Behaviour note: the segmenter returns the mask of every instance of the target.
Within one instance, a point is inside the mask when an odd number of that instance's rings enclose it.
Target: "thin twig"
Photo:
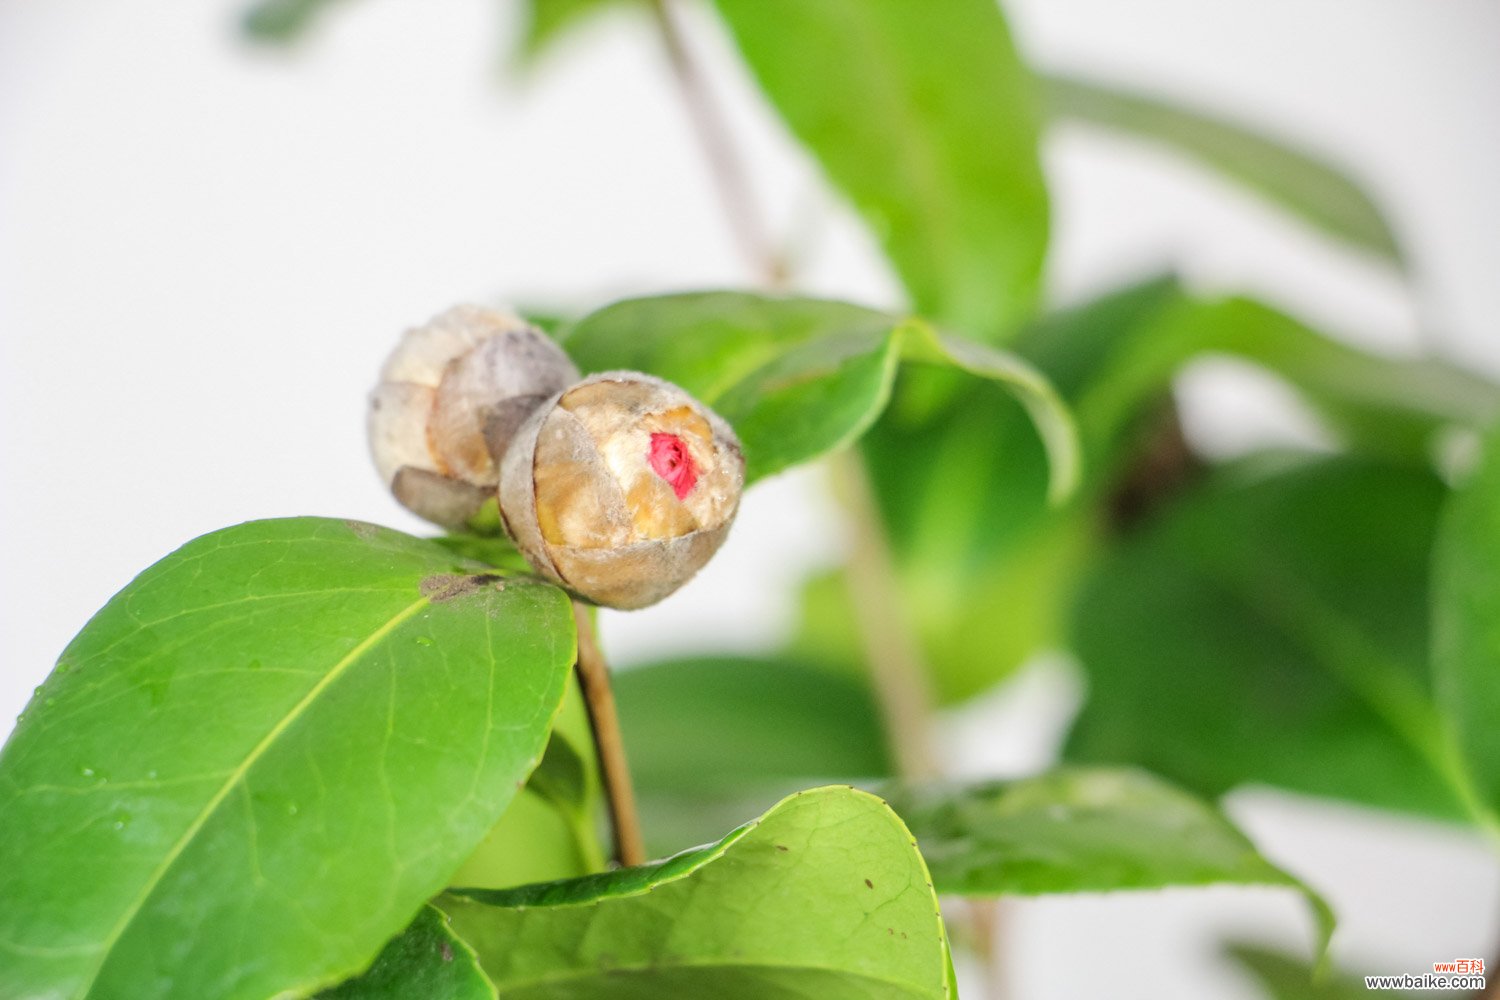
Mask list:
[[[901,778],[912,781],[935,777],[941,772],[931,737],[936,708],[926,665],[899,588],[898,578],[866,468],[856,452],[836,456],[832,464],[852,522],[852,548],[846,573],[877,700]],[[726,125],[667,0],[651,0],[674,76],[718,189],[728,223],[743,254],[755,266],[761,284],[772,289],[786,286],[791,276],[789,262],[775,250],[760,216],[743,164]],[[971,900],[969,916],[992,999],[1007,995],[1001,968],[1002,915],[998,900]]]
[[[574,614],[577,625],[578,647],[576,669],[595,742],[613,835],[616,861],[623,866],[641,865],[646,859],[635,799],[610,680],[609,669],[596,640],[589,608],[574,601]]]
[[[933,748],[931,727],[936,707],[919,644],[906,626],[908,616],[868,474],[857,453],[844,452],[833,459],[837,490],[851,517],[851,547],[846,576],[875,691],[896,760],[898,775],[909,780],[935,777],[939,770]]]
[[[655,15],[670,67],[679,92],[708,162],[730,228],[742,254],[769,287],[780,287],[786,281],[786,268],[763,223],[748,175],[730,132],[716,103],[711,88],[688,44],[671,7],[672,0],[652,0],[650,6]]]

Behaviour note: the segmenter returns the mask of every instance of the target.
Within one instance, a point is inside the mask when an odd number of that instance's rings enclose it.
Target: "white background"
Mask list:
[[[420,530],[382,491],[364,455],[363,397],[396,332],[459,300],[588,306],[625,293],[748,283],[646,22],[616,14],[578,31],[523,84],[499,68],[517,29],[510,5],[479,0],[351,2],[292,54],[251,51],[234,37],[237,3],[154,0],[0,0],[0,631],[0,734],[86,617],[137,571],[191,536],[243,519],[309,513],[349,516]],[[1160,152],[1072,130],[1053,135],[1046,152],[1056,198],[1052,288],[1064,300],[1170,265],[1205,287],[1258,291],[1345,335],[1398,352],[1426,342],[1471,365],[1500,372],[1500,248],[1500,8],[1488,0],[1015,0],[1011,11],[1025,49],[1042,64],[1143,84],[1240,114],[1352,165],[1388,208],[1418,267],[1414,289]],[[1475,838],[1453,829],[1261,792],[1244,792],[1230,806],[1270,854],[1326,892],[1343,915],[1337,955],[1359,972],[1421,971],[1433,961],[1493,953],[1500,873]],[[1255,996],[1215,952],[1226,933],[1305,948],[1310,925],[1294,900],[1275,893],[1214,890],[1101,899],[1050,899],[1007,906],[1009,977],[1018,998]],[[815,472],[778,478],[750,494],[730,543],[698,583],[655,610],[606,622],[607,638],[621,661],[640,661],[665,650],[768,647],[789,627],[792,587],[808,566],[836,558],[841,541]],[[763,108],[716,29],[696,16],[690,25],[754,165],[756,189],[774,231],[805,248],[804,285],[881,304],[898,296],[872,245]],[[948,738],[978,772],[1038,764],[1076,692],[1065,670],[1043,667],[963,715]],[[1204,446],[1228,451],[1271,437],[1316,438],[1316,430],[1270,386],[1226,364],[1207,364],[1189,379],[1182,396]]]

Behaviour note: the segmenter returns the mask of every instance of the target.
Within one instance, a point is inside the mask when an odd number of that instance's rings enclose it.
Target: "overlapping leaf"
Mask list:
[[[386,945],[370,969],[363,974],[318,995],[321,1000],[495,1000],[496,991],[480,968],[477,957],[467,945],[452,932],[445,915],[432,906],[425,906],[411,925]]]
[[[838,302],[806,298],[780,298],[743,293],[709,292],[626,300],[582,318],[564,337],[565,347],[585,372],[629,368],[654,374],[681,385],[730,421],[743,442],[750,481],[846,445],[867,430],[888,402],[897,366],[903,360],[948,366],[996,383],[1012,393],[1030,415],[1049,451],[1051,489],[1055,496],[1067,494],[1078,476],[1078,459],[1070,421],[1047,381],[1017,358],[976,344],[943,336],[925,322]]]
[[[1017,351],[1051,379],[1076,415],[1085,474],[1074,505],[1050,511],[1043,502],[1046,462],[1019,414],[974,388],[956,390],[938,409],[914,405],[906,386],[861,443],[899,569],[906,606],[941,698],[957,701],[1001,680],[1036,650],[1062,642],[1062,619],[1080,577],[1101,547],[1100,529],[1139,507],[1138,495],[1168,496],[1191,475],[1195,464],[1171,412],[1171,381],[1191,359],[1214,354],[1240,357],[1285,380],[1324,419],[1332,437],[1351,451],[1427,468],[1445,432],[1453,427],[1478,427],[1500,417],[1500,389],[1440,360],[1368,354],[1317,333],[1284,313],[1246,299],[1203,300],[1190,296],[1173,281],[1155,279],[1036,322],[1018,340]],[[803,647],[833,660],[860,656],[839,580],[828,577],[809,590]]]
[[[68,647],[0,756],[0,996],[260,997],[308,991],[356,973],[439,889],[497,820],[543,751],[574,653],[569,600],[555,587],[490,575],[429,543],[360,523],[314,518],[248,523],[200,538],[149,568],[103,608]]]
[[[844,786],[799,793],[718,843],[652,865],[568,881],[501,891],[446,896],[440,901],[458,933],[476,949],[485,972],[507,998],[586,996],[603,1000],[628,997],[711,994],[724,1000],[819,997],[831,1000],[950,997],[947,942],[926,869],[905,827],[880,799]]]

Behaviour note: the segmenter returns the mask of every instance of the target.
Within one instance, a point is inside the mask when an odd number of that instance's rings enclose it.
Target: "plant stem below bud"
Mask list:
[[[576,670],[593,735],[613,834],[615,859],[622,867],[643,864],[646,858],[632,784],[613,695],[608,666],[598,645],[589,608],[575,600],[573,607],[577,631],[577,655]]]

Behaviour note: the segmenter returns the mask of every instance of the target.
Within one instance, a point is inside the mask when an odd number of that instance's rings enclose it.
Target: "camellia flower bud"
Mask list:
[[[637,372],[612,372],[592,376],[549,399],[520,429],[501,466],[500,505],[507,532],[538,571],[598,605],[630,609],[655,603],[685,583],[722,544],[736,511],[744,480],[744,459],[731,427],[679,387]]]
[[[472,527],[499,484],[499,460],[520,426],[541,403],[578,379],[579,372],[558,345],[512,313],[473,306],[457,306],[424,325],[407,331],[383,368],[380,383],[371,395],[368,422],[370,443],[377,469],[399,501],[418,515],[451,529]]]

